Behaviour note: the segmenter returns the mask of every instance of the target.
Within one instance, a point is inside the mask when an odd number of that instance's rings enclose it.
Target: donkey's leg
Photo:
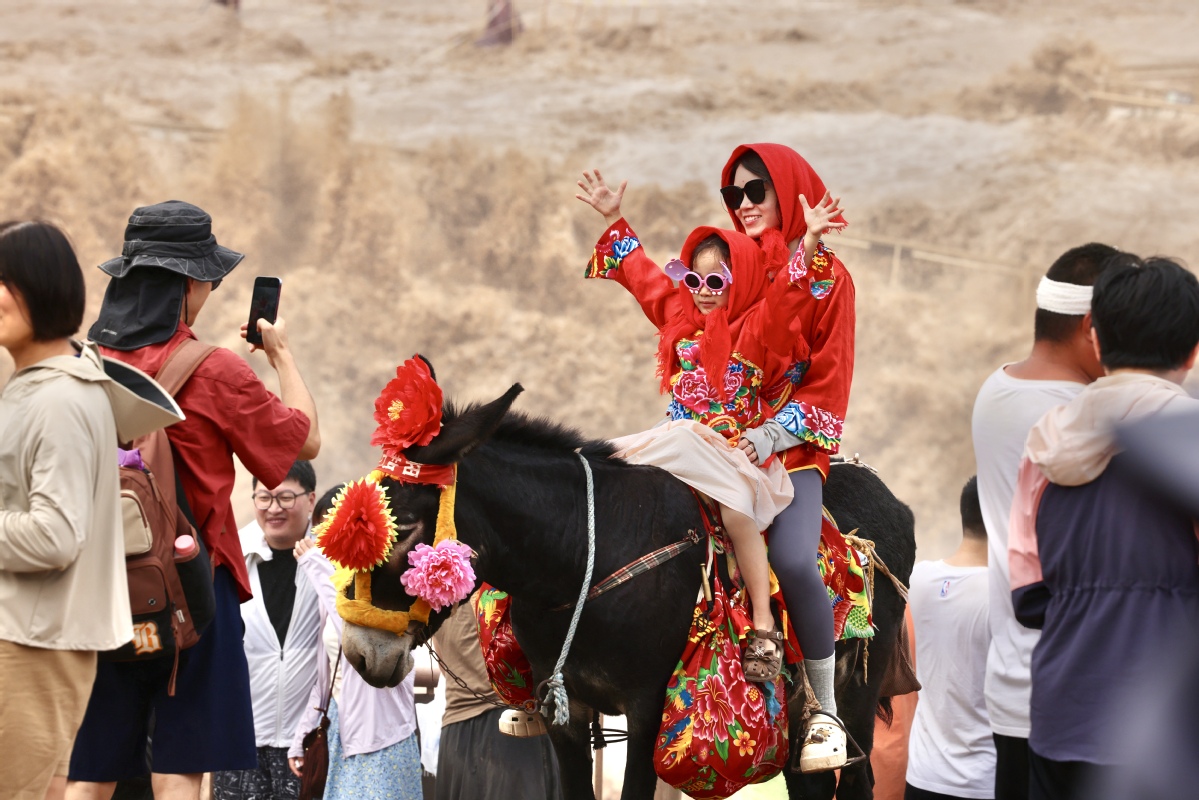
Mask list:
[[[847,728],[867,755],[872,751],[876,719],[883,680],[895,658],[901,657],[898,652],[899,632],[904,624],[904,603],[889,583],[884,582],[877,592],[873,619],[877,627],[875,636],[860,645],[869,651],[868,683],[863,680],[863,665],[856,662],[848,684],[853,688],[838,694],[839,710]],[[843,771],[837,791],[837,800],[872,800],[874,781],[873,772],[868,759]],[[842,696],[846,698],[846,706],[840,706]]]
[[[869,682],[863,681],[863,664],[855,657],[855,664],[844,691],[837,693],[840,715],[850,733],[864,752],[869,755],[872,750],[881,685],[892,659],[896,657],[897,625],[903,624],[902,616],[897,619],[884,611],[876,616],[878,631],[868,644],[859,645],[869,650],[868,671]],[[874,777],[869,758],[842,771],[836,794],[838,800],[873,800]]]
[[[565,725],[547,725],[557,758],[560,778],[564,800],[595,800],[593,780],[593,766],[589,727],[593,712],[591,708],[571,699],[570,704],[570,721]]]
[[[839,705],[840,716],[860,747],[868,756],[872,750],[878,700],[878,688],[867,685],[857,688],[845,705]],[[836,793],[837,800],[872,800],[874,780],[869,757],[842,770]],[[873,672],[874,661],[872,652],[871,667]]]
[[[662,701],[661,696],[654,698],[643,698],[626,709],[626,719],[628,730],[625,772],[621,800],[653,800],[658,780],[653,763],[654,749],[660,725]]]

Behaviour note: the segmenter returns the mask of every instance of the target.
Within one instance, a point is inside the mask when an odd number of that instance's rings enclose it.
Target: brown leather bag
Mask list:
[[[329,763],[328,744],[328,730],[330,723],[327,713],[331,702],[332,694],[341,658],[340,646],[335,661],[324,706],[320,709],[321,719],[317,727],[308,732],[302,740],[304,762],[301,767],[301,784],[299,800],[319,800],[323,795],[327,779]]]
[[[115,650],[99,654],[103,661],[135,661],[171,657],[175,659],[167,693],[173,696],[180,651],[194,646],[215,614],[211,564],[202,539],[193,524],[175,467],[173,451],[165,430],[159,429],[132,442],[139,452],[144,467],[122,466],[119,470],[128,585],[135,637],[131,642]],[[158,372],[157,382],[174,397],[203,361],[217,348],[189,338],[172,351]],[[197,545],[189,554],[179,555],[174,547],[177,536],[190,535]]]

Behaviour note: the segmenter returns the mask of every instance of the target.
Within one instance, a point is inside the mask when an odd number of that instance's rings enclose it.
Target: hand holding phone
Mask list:
[[[279,277],[256,277],[252,294],[250,315],[246,333],[246,339],[250,344],[261,346],[263,342],[258,326],[259,320],[265,320],[273,325],[278,315],[282,283]]]

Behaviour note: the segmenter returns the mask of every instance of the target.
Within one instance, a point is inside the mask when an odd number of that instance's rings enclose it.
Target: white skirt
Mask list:
[[[645,431],[612,440],[618,450],[617,455],[630,463],[656,466],[669,472],[693,488],[718,502],[755,520],[760,530],[765,530],[793,498],[793,487],[785,469],[777,458],[764,468],[754,465],[743,451],[731,445],[725,437],[708,427],[692,420],[675,420]]]

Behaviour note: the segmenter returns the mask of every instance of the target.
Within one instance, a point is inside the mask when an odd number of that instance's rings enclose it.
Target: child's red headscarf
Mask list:
[[[680,255],[681,260],[691,268],[693,251],[704,240],[714,234],[724,240],[730,250],[729,269],[734,282],[726,289],[728,304],[705,315],[696,307],[690,290],[680,284],[677,288],[680,309],[661,329],[658,357],[663,392],[668,394],[676,356],[675,347],[681,338],[694,335],[697,330],[705,331],[700,343],[700,356],[709,384],[722,401],[727,401],[724,378],[730,356],[746,313],[763,298],[769,285],[762,251],[752,238],[734,231],[705,226],[696,229],[688,236]]]
[[[722,186],[733,184],[736,163],[746,152],[753,151],[760,157],[770,173],[769,179],[778,197],[782,231],[768,230],[760,239],[760,246],[767,255],[767,263],[786,263],[789,256],[788,243],[804,235],[808,229],[797,196],[802,193],[810,207],[820,201],[827,191],[823,182],[808,162],[793,149],[780,144],[761,143],[737,146],[722,171]],[[733,209],[727,210],[737,230],[744,233],[744,228]],[[839,216],[833,221],[844,222],[843,216]]]

